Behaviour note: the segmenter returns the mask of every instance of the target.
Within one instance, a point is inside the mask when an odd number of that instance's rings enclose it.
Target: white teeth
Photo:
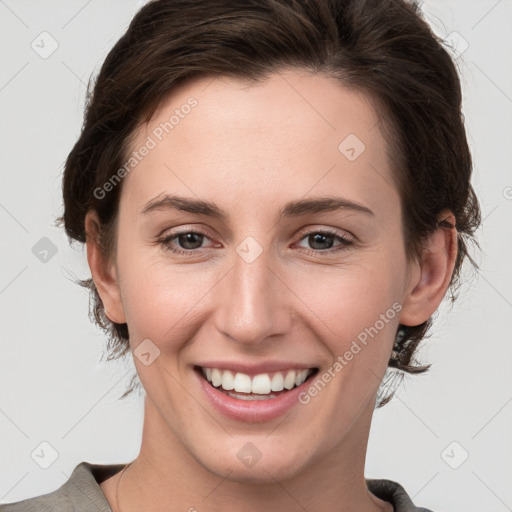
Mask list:
[[[234,380],[234,387],[235,391],[239,392],[250,393],[252,392],[251,379],[248,375],[240,373],[237,373]]]
[[[246,374],[238,372],[234,375],[232,371],[213,368],[202,368],[202,371],[208,381],[215,387],[220,387],[227,391],[233,391],[241,393],[250,393],[274,397],[268,393],[282,391],[286,388],[288,390],[301,385],[306,379],[312,370],[308,369],[298,370],[289,370],[283,374],[283,372],[276,372],[271,378],[269,374],[265,373],[259,374],[252,378]],[[233,397],[233,392],[228,394]],[[239,394],[236,398],[240,398]]]
[[[246,395],[229,392],[226,393],[230,396],[230,397],[248,401],[259,400],[266,400],[271,399],[276,397],[276,395]]]
[[[294,370],[290,370],[292,371],[289,371],[284,380],[284,387],[289,390],[293,388],[295,385],[295,379],[296,373]]]
[[[282,374],[283,373],[278,372],[273,376],[271,384],[271,390],[274,391],[282,391],[284,388],[284,378]]]
[[[220,384],[221,386],[222,376],[220,370],[216,369],[212,369],[212,373],[211,377],[213,386],[218,387]]]
[[[252,381],[252,393],[261,394],[266,394],[270,393],[271,389],[271,382],[270,378],[268,374],[259,374],[254,377]]]
[[[295,380],[295,385],[298,386],[302,384],[306,379],[308,374],[308,370],[300,370],[302,371],[298,371]]]
[[[235,388],[234,381],[234,377],[232,373],[233,372],[227,371],[229,370],[223,372],[222,377],[221,385],[224,390],[232,390]]]

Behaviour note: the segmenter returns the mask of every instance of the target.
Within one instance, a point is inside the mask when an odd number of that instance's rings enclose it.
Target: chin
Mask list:
[[[209,471],[229,480],[242,483],[252,483],[263,484],[286,480],[295,476],[307,466],[307,455],[300,446],[284,446],[280,439],[269,440],[256,437],[251,441],[249,436],[244,436],[244,441],[238,441],[230,438],[231,446],[226,446],[221,455],[215,451],[210,451],[206,457],[202,454],[198,454],[200,463]]]

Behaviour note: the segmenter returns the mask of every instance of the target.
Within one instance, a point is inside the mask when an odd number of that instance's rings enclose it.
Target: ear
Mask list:
[[[126,323],[126,319],[122,302],[115,264],[108,261],[99,241],[100,228],[101,224],[95,211],[91,210],[86,214],[85,223],[86,236],[87,258],[93,280],[103,303],[105,311],[105,315],[113,322],[122,324]]]
[[[452,229],[441,224],[429,238],[420,259],[411,264],[407,289],[403,302],[403,306],[400,319],[400,323],[407,326],[414,326],[419,325],[428,320],[437,309],[446,293],[450,283],[456,260],[458,248],[456,225],[456,220],[452,212],[444,210],[439,217],[439,221],[445,221],[452,225]]]

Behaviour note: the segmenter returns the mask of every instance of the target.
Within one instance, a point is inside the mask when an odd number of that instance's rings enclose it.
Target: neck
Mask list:
[[[203,465],[186,450],[178,437],[172,432],[146,396],[142,446],[139,455],[122,474],[118,473],[115,487],[113,481],[110,488],[117,491],[119,502],[114,501],[112,508],[114,512],[132,512],[143,509],[147,512],[197,511],[220,512],[238,512],[242,501],[246,512],[266,510],[270,512],[286,510],[291,512],[309,510],[313,511],[360,512],[393,511],[391,504],[375,497],[367,490],[364,478],[364,464],[373,404],[364,410],[343,442],[313,460],[299,472],[283,479],[260,466],[260,478],[250,480],[246,478],[234,478],[230,471],[218,474]]]

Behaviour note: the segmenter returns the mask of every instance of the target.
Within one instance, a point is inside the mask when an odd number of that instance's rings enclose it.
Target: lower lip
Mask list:
[[[263,400],[242,400],[233,398],[225,394],[214,387],[204,378],[202,377],[201,370],[195,370],[201,386],[206,395],[216,409],[225,415],[235,420],[253,423],[258,422],[262,422],[274,419],[286,413],[295,405],[299,403],[298,400],[300,393],[308,387],[310,383],[310,377],[300,385],[274,398]]]

